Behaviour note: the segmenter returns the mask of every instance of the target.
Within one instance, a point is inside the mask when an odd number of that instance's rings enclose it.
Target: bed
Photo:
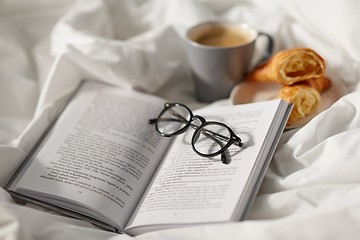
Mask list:
[[[360,141],[360,45],[359,22],[360,2],[355,0],[337,1],[316,0],[312,1],[210,0],[138,0],[104,1],[98,0],[76,1],[72,0],[26,1],[0,1],[0,239],[7,239],[222,239],[360,239],[360,150],[358,146]],[[151,232],[135,237],[103,231],[85,222],[60,216],[30,204],[25,206],[16,204],[3,188],[64,103],[66,98],[76,87],[82,79],[106,82],[120,87],[136,89],[158,95],[171,101],[182,102],[194,108],[208,105],[196,101],[183,40],[187,28],[199,22],[216,19],[247,22],[259,30],[274,37],[274,52],[299,46],[311,48],[324,58],[326,63],[326,75],[332,82],[332,88],[339,96],[324,109],[299,127],[284,132],[263,181],[247,220],[229,224],[213,224]],[[222,99],[219,104],[228,104],[230,99]],[[258,42],[257,51],[261,51],[261,41]]]

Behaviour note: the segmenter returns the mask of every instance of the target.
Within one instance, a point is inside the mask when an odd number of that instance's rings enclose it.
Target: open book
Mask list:
[[[192,129],[174,137],[162,137],[147,120],[157,118],[166,101],[155,96],[93,82],[84,81],[63,111],[32,151],[6,187],[11,195],[58,211],[67,215],[86,220],[104,228],[133,235],[160,229],[206,223],[216,223],[243,220],[250,208],[264,174],[285,126],[292,106],[279,99],[258,103],[230,106],[208,107],[194,111],[194,114],[203,116],[207,121],[214,120],[227,124],[242,139],[243,147],[233,146],[229,147],[231,162],[226,166],[217,157],[207,158],[196,155],[191,146]]]

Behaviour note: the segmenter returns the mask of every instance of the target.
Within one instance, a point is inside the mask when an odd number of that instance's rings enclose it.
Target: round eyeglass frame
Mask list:
[[[165,103],[165,106],[156,119],[155,123],[155,127],[161,136],[165,137],[169,137],[181,134],[185,132],[191,125],[192,121],[196,120],[196,119],[200,120],[201,124],[195,127],[195,131],[192,137],[191,144],[194,151],[199,155],[203,157],[214,157],[225,152],[232,144],[242,147],[241,138],[236,135],[230,127],[223,123],[215,121],[206,121],[203,117],[198,115],[194,115],[190,109],[186,105],[179,103]],[[200,152],[196,149],[195,144],[197,140],[197,137],[204,128],[209,125],[219,125],[225,128],[230,132],[230,138],[226,139],[227,143],[219,150],[213,153],[207,154]],[[170,134],[167,134],[161,131],[158,126],[158,121],[164,113],[166,113],[169,109],[175,107],[182,107],[186,109],[190,115],[189,120],[185,119],[187,123],[181,128],[177,131]],[[219,135],[221,138],[228,138],[223,136]]]

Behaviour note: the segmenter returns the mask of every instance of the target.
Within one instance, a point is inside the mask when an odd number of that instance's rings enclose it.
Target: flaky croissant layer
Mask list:
[[[302,85],[296,86],[283,86],[279,92],[278,97],[284,100],[289,103],[294,103],[294,106],[287,123],[288,126],[293,122],[300,118],[302,118],[311,113],[315,111],[321,104],[321,100],[320,93],[314,89],[314,88]]]
[[[280,51],[273,55],[268,61],[263,64],[256,67],[246,76],[246,81],[274,81],[279,83],[283,85],[288,85],[308,79],[315,78],[319,78],[324,76],[325,72],[325,62],[316,52],[311,49],[302,47],[301,47]]]
[[[296,52],[293,52],[280,61],[278,65],[278,70],[279,74],[278,78],[282,80],[286,85],[289,85],[307,79],[314,78],[318,78],[323,76],[325,72],[325,66],[319,55],[318,56],[315,52],[303,49]]]
[[[323,78],[310,79],[288,86],[283,86],[280,90],[277,97],[282,99],[289,103],[294,103],[294,106],[289,118],[287,125],[289,125],[293,122],[300,118],[302,118],[309,114],[313,112],[320,106],[321,102],[321,92],[327,89],[332,85],[329,79],[325,77],[321,77]]]

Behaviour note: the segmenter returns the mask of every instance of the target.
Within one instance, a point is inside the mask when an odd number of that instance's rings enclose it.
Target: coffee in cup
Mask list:
[[[215,26],[205,30],[199,34],[195,36],[192,40],[197,43],[200,44],[215,47],[231,47],[244,44],[250,42],[255,38],[255,34],[241,28],[230,26]]]

